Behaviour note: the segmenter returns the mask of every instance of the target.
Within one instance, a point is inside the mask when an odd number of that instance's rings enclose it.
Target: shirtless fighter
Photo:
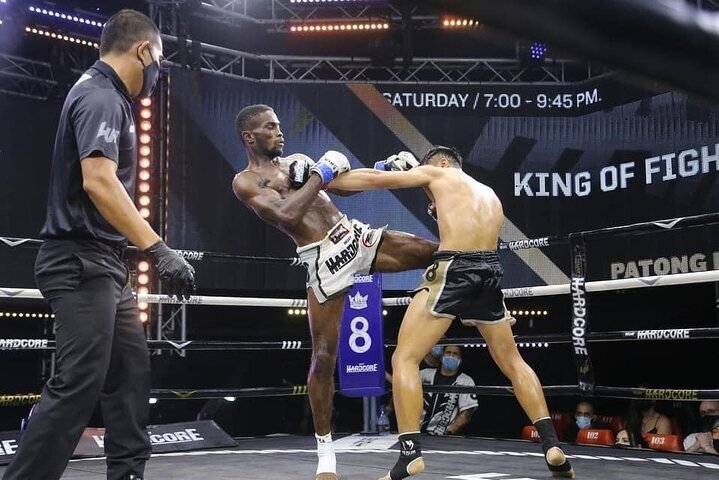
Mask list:
[[[349,160],[340,152],[328,151],[316,164],[307,156],[298,153],[282,159],[284,139],[278,118],[272,108],[266,105],[253,105],[241,109],[236,120],[236,129],[243,142],[249,162],[247,168],[235,176],[232,186],[236,197],[266,222],[288,235],[296,243],[298,255],[308,270],[307,292],[310,330],[312,338],[312,356],[308,379],[309,394],[318,447],[317,480],[337,480],[336,463],[330,428],[339,329],[344,307],[345,292],[352,286],[355,273],[394,272],[426,267],[432,263],[432,254],[438,249],[436,243],[405,233],[374,229],[356,220],[350,220],[337,209],[323,189],[335,176],[350,169]],[[377,163],[377,167],[398,170],[410,168],[419,162],[407,151]]]
[[[436,146],[426,154],[420,166],[404,172],[384,172],[368,169],[359,169],[343,175],[330,183],[330,187],[346,191],[423,187],[431,200],[430,208],[435,211],[439,226],[440,248],[434,255],[434,263],[425,272],[424,281],[417,289],[400,328],[397,347],[392,358],[393,374],[393,397],[400,434],[401,456],[390,472],[379,480],[397,480],[421,473],[425,467],[420,445],[419,424],[423,401],[418,367],[423,358],[444,334],[455,319],[459,318],[464,325],[477,327],[487,344],[492,358],[504,374],[510,379],[518,401],[539,432],[547,465],[554,477],[574,478],[574,472],[560,446],[548,412],[541,385],[534,371],[520,356],[510,327],[512,319],[506,310],[500,285],[504,273],[497,253],[498,237],[504,218],[501,202],[491,188],[476,181],[462,171],[462,156],[454,149]]]

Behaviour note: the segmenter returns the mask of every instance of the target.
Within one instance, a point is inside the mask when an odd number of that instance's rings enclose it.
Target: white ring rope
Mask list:
[[[293,308],[307,308],[307,299],[266,298],[248,297],[204,296],[193,296],[187,301],[180,301],[173,296],[154,294],[138,294],[138,301],[149,303],[203,305],[214,306],[243,306]],[[587,282],[584,286],[588,292],[592,292],[688,284],[697,283],[715,282],[719,281],[719,269],[711,271],[622,279]],[[534,297],[566,294],[570,293],[570,284],[538,286],[504,289],[503,292],[506,298]],[[41,291],[34,289],[0,288],[0,298],[42,299]],[[411,297],[394,297],[382,299],[383,306],[406,306],[411,301]]]

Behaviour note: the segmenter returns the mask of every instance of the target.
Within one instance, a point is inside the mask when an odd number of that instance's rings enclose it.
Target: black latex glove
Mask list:
[[[164,241],[160,240],[144,251],[151,259],[159,275],[166,283],[168,294],[177,296],[188,301],[196,289],[194,279],[195,270],[187,261],[166,245]]]

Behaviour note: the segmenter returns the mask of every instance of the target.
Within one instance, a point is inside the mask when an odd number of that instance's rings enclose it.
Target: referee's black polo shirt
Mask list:
[[[117,176],[130,196],[134,197],[136,169],[136,136],[130,96],[123,82],[111,67],[99,60],[85,72],[71,89],[65,100],[58,127],[51,170],[46,219],[40,237],[47,239],[94,239],[115,247],[127,246],[127,240],[102,217],[83,188],[81,160],[90,157],[106,157],[118,164]]]

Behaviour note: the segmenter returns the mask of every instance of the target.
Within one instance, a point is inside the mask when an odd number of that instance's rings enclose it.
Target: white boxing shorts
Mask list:
[[[323,303],[334,296],[345,291],[354,284],[354,277],[355,273],[368,274],[373,268],[377,252],[386,226],[378,229],[371,229],[368,225],[355,220],[349,220],[344,215],[339,222],[331,228],[325,237],[321,240],[298,248],[297,252],[301,261],[307,269],[308,273],[307,287],[312,289],[319,302]]]

